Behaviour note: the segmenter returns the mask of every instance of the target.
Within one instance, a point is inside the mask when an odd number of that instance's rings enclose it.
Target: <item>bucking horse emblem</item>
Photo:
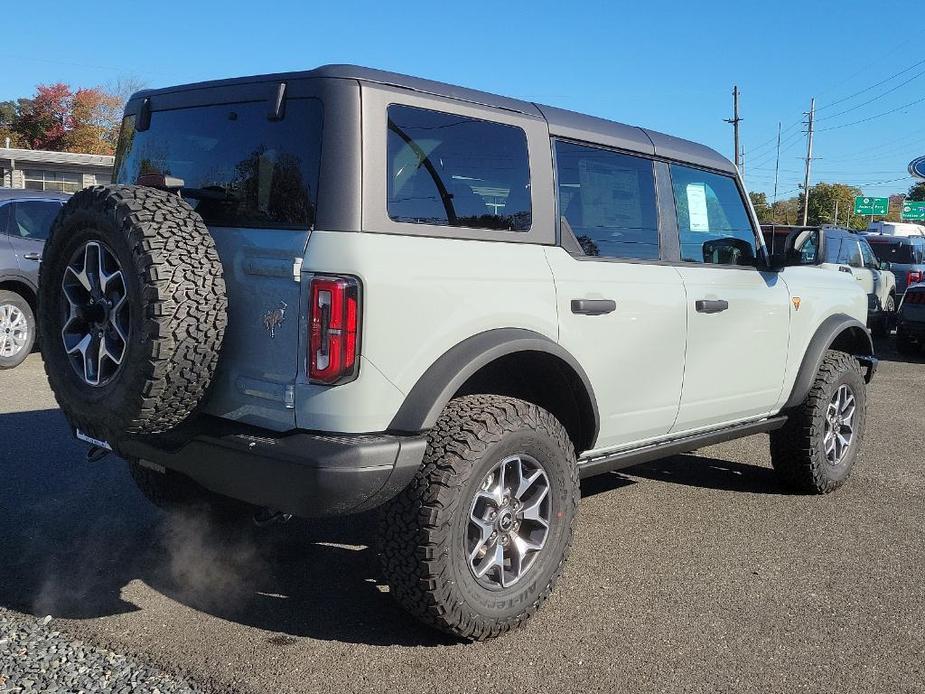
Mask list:
[[[263,319],[263,323],[271,339],[275,337],[277,329],[281,327],[285,320],[285,313],[287,306],[286,302],[280,301],[279,307],[267,311]]]

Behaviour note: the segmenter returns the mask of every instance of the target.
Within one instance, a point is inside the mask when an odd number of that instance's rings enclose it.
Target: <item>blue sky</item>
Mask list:
[[[814,95],[819,108],[813,181],[839,181],[862,186],[869,196],[907,190],[906,163],[925,152],[925,62],[921,38],[903,32],[914,18],[916,3],[885,0],[738,2],[454,2],[238,2],[147,3],[128,2],[111,5],[60,4],[38,11],[29,3],[18,2],[3,10],[5,40],[0,46],[0,100],[31,94],[36,83],[63,81],[75,86],[105,85],[130,75],[153,87],[214,78],[310,68],[324,63],[348,62],[398,71],[546,103],[652,128],[705,143],[732,157],[731,100],[732,84],[739,84],[747,186],[752,190],[772,191],[777,122],[784,125],[779,192],[792,194],[801,180],[805,142],[800,121]]]

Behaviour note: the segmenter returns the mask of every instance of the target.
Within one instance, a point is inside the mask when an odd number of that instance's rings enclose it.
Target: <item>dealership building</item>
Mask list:
[[[73,193],[85,187],[100,184],[107,184],[111,182],[114,157],[110,156],[9,148],[0,147],[0,187]]]

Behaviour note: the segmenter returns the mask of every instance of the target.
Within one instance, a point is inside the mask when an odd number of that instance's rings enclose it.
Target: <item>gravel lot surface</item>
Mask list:
[[[119,694],[126,692],[159,692],[163,694],[193,694],[201,690],[130,657],[74,640],[56,630],[50,616],[39,619],[29,617],[21,618],[0,614],[0,691],[10,694],[84,692],[104,691]]]
[[[787,692],[925,692],[925,364],[903,361],[884,343],[880,373],[871,388],[867,439],[850,483],[834,494],[819,498],[789,495],[778,486],[769,465],[766,436],[757,436],[586,481],[573,554],[553,598],[525,629],[484,645],[458,643],[422,628],[395,607],[377,576],[369,518],[314,522],[297,521],[266,529],[217,527],[204,514],[165,515],[147,505],[133,486],[124,464],[113,458],[87,465],[84,446],[72,440],[47,388],[37,354],[16,370],[0,373],[0,615],[34,629],[32,616],[54,615],[46,631],[61,631],[55,642],[65,646],[75,639],[128,656],[135,678],[146,678],[150,665],[209,691],[266,692],[456,691]],[[109,650],[99,652],[99,667],[108,662]],[[35,643],[45,643],[47,632],[35,632]]]

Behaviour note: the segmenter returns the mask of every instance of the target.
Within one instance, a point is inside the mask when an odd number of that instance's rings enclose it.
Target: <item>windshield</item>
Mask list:
[[[291,99],[286,102],[285,117],[280,120],[268,120],[266,102],[237,103],[152,112],[149,129],[135,131],[135,116],[124,119],[116,160],[116,183],[135,184],[141,176],[161,175],[181,180],[180,194],[189,189],[185,198],[209,225],[238,227],[310,228],[314,222],[321,149],[322,105],[318,99]]]

